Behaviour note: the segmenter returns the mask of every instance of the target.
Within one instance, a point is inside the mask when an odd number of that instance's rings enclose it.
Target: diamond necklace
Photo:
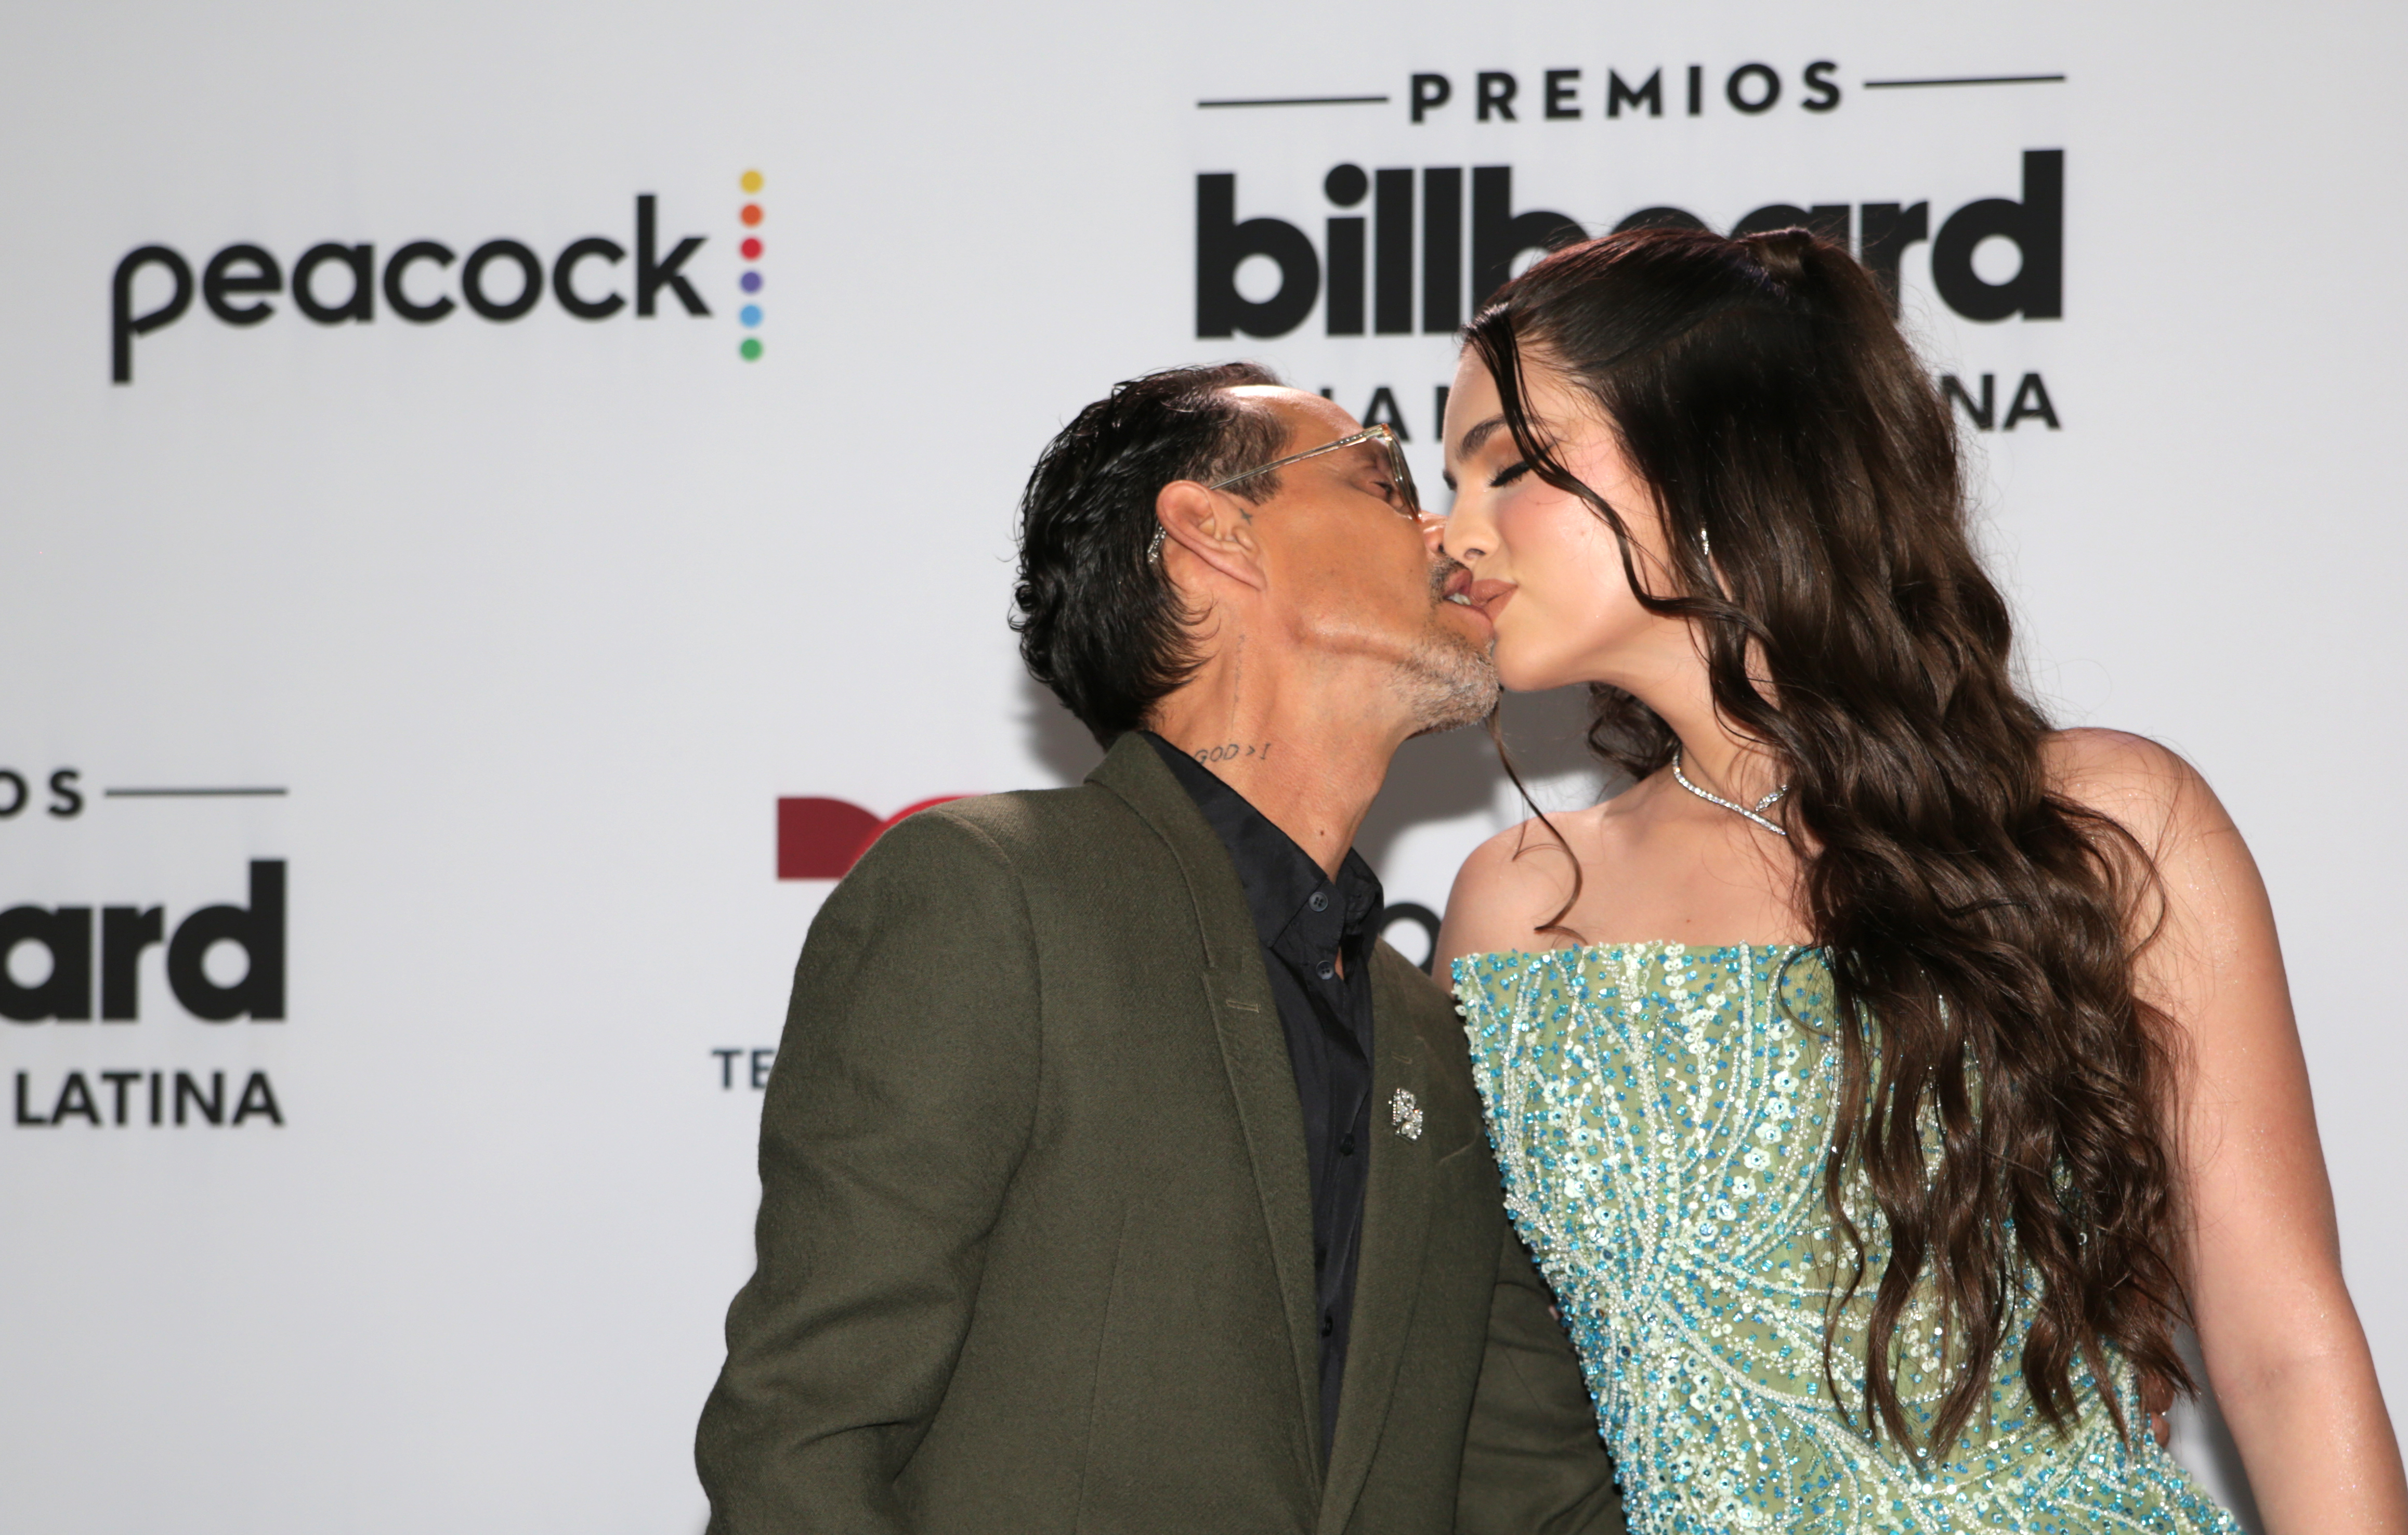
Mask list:
[[[1762,797],[1752,810],[1707,791],[1690,781],[1682,770],[1681,749],[1676,745],[1670,762],[1672,775],[1678,784],[1692,795],[1740,815],[1763,828],[1785,839],[1788,834],[1784,828],[1770,820],[1761,813],[1782,798],[1788,791],[1789,785],[1784,783]]]

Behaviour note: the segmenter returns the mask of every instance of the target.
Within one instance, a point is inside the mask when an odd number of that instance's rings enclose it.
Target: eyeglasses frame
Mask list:
[[[1405,503],[1395,509],[1409,519],[1418,521],[1423,517],[1417,488],[1405,457],[1402,445],[1393,425],[1378,423],[1307,451],[1283,457],[1205,486],[1209,490],[1221,490],[1242,481],[1369,441],[1378,441],[1386,451],[1392,480]]]
[[[1206,486],[1206,490],[1218,491],[1243,481],[1308,460],[1366,442],[1377,441],[1386,450],[1392,481],[1405,504],[1391,509],[1418,524],[1426,515],[1420,506],[1418,492],[1395,428],[1386,423],[1378,423],[1326,443],[1252,468]],[[1145,555],[1147,566],[1158,565],[1166,529],[1156,525]]]

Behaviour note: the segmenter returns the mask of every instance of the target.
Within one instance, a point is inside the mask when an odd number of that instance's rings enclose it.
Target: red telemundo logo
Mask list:
[[[779,880],[833,880],[842,878],[879,837],[905,818],[933,806],[967,796],[946,794],[912,803],[887,819],[846,800],[822,797],[781,797],[778,802],[777,833],[777,864]]]

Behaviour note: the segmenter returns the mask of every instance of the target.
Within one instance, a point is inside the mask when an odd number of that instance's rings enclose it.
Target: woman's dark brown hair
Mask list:
[[[1835,980],[1840,1026],[1844,1082],[1824,1182],[1828,1209],[1855,1254],[1842,1300],[1864,1284],[1868,1241],[1842,1203],[1843,1181],[1861,1165],[1891,1244],[1874,1296],[1861,1393],[1869,1431],[1914,1441],[1892,1377],[1899,1318],[1920,1284],[1941,1306],[1953,1378],[1931,1426],[1931,1453],[1943,1454],[1985,1403],[1995,1359],[2019,1316],[2030,1320],[2019,1368],[2040,1412],[2063,1426],[2082,1406],[2073,1369],[2086,1364],[2120,1428],[2108,1350],[2161,1381],[2190,1387],[2172,1333],[2183,1316],[2174,1167],[2164,1126],[2172,1087],[2166,1020],[2133,992],[2136,912],[2156,895],[2154,864],[2124,828],[2053,792],[2042,757],[2048,722],[2013,679],[2009,610],[1972,550],[1953,421],[1871,277],[1843,251],[1796,229],[1729,240],[1705,232],[1656,229],[1617,234],[1555,252],[1508,285],[1468,329],[1469,343],[1494,376],[1517,449],[1542,481],[1584,501],[1620,538],[1625,573],[1646,609],[1693,623],[1723,720],[1772,753],[1801,857],[1799,904]],[[1553,369],[1591,399],[1658,505],[1617,509],[1572,475],[1528,410],[1525,369]],[[1598,685],[1591,743],[1606,760],[1639,777],[1664,767],[1677,742],[1665,722],[1630,694]],[[1642,581],[1627,518],[1660,515],[1671,573]],[[1831,1338],[1823,1365],[1837,1401]]]

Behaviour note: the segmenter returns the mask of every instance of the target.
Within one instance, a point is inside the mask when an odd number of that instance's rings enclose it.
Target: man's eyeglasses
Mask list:
[[[1399,440],[1393,427],[1383,423],[1369,427],[1312,449],[1277,460],[1227,478],[1205,488],[1215,490],[1315,457],[1362,444],[1376,442],[1383,448],[1395,495],[1391,509],[1409,518],[1418,519],[1422,513],[1415,486]]]

